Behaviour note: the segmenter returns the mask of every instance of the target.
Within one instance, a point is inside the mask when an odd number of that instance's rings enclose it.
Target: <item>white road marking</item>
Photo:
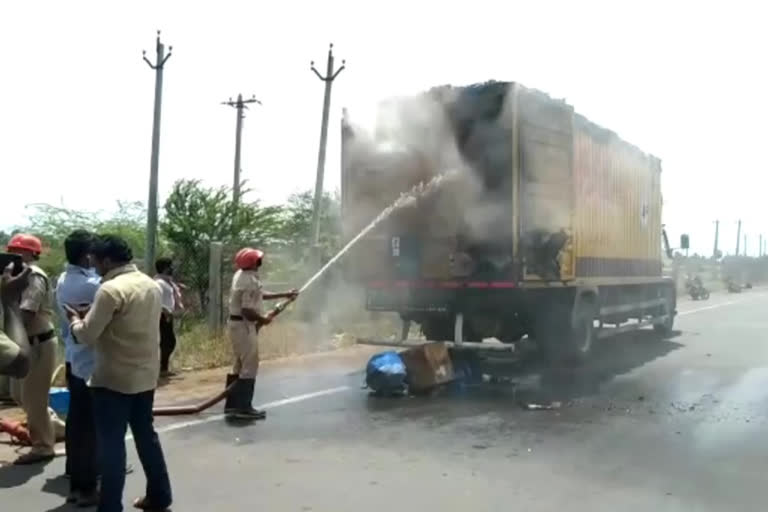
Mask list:
[[[765,298],[765,294],[761,294],[757,295],[754,295],[750,298],[725,302],[703,307],[690,310],[682,311],[678,312],[676,316],[684,316],[690,314],[711,310],[731,305],[739,304],[752,301],[757,298]]]
[[[330,388],[273,401],[256,406],[256,408],[267,410],[308,400],[324,396],[340,393],[352,389],[348,386],[337,386],[339,387]],[[224,414],[217,414],[192,420],[179,422],[163,426],[156,429],[157,433],[160,434],[220,420],[224,418]],[[65,450],[62,446],[55,451],[57,456],[65,455]],[[132,434],[127,434],[126,440],[134,439]]]

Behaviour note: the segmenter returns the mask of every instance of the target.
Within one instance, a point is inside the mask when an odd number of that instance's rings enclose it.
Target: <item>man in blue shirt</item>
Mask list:
[[[91,268],[90,253],[94,235],[84,230],[75,230],[65,239],[64,246],[68,263],[65,272],[59,277],[55,291],[56,303],[61,322],[62,337],[65,342],[65,353],[68,387],[70,394],[70,401],[66,424],[66,465],[70,478],[70,492],[67,501],[83,507],[92,506],[98,503],[97,483],[98,476],[96,434],[91,396],[87,383],[93,371],[94,365],[94,349],[86,345],[76,343],[72,336],[64,305],[68,305],[85,311],[91,304],[100,284],[100,276]]]

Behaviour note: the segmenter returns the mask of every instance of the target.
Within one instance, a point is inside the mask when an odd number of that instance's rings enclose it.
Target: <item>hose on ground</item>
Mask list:
[[[153,408],[153,416],[164,416],[187,415],[197,414],[209,408],[218,403],[227,397],[236,384],[236,382],[233,382],[218,394],[196,405],[176,406],[162,406]]]

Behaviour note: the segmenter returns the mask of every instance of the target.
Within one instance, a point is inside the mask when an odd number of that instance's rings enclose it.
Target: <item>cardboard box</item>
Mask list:
[[[447,348],[444,343],[437,342],[423,345],[406,350],[400,353],[406,367],[410,391],[416,392],[425,391],[434,387],[454,380],[454,372],[452,364]]]

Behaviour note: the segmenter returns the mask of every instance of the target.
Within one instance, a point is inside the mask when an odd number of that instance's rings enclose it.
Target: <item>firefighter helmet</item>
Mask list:
[[[29,251],[39,256],[42,251],[42,244],[39,238],[28,234],[20,233],[13,236],[7,244],[7,250],[11,251],[12,249]]]
[[[262,260],[264,256],[264,252],[260,250],[251,248],[243,248],[236,253],[234,260],[236,267],[240,269],[246,270],[255,268]]]

